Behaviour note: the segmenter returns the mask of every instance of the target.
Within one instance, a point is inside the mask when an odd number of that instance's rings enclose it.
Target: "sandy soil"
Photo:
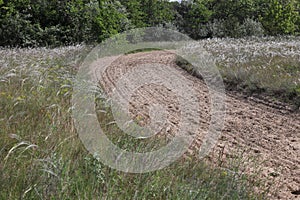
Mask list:
[[[260,165],[261,169],[260,176],[270,178],[273,183],[271,191],[275,192],[269,199],[300,199],[300,195],[295,195],[291,193],[300,190],[300,114],[291,112],[283,106],[277,106],[267,101],[260,100],[253,97],[248,98],[233,94],[227,93],[226,102],[226,110],[225,125],[217,144],[206,159],[213,161],[220,160],[218,152],[222,152],[222,158],[225,163],[227,159],[233,156],[234,152],[247,151],[243,155],[244,158],[256,157],[260,160],[265,160]],[[201,146],[203,138],[209,126],[210,114],[210,101],[208,89],[204,82],[199,79],[192,76],[175,65],[175,56],[172,52],[153,51],[122,56],[116,60],[101,73],[103,80],[101,83],[109,94],[116,86],[118,79],[128,73],[135,67],[142,64],[158,63],[174,67],[178,72],[188,79],[197,93],[200,107],[199,113],[201,116],[197,138],[193,143],[188,154],[195,154],[196,150]],[[166,127],[162,130],[162,134],[167,134],[172,135],[176,130],[180,116],[180,111],[177,105],[176,94],[169,90],[161,86],[150,84],[140,88],[133,94],[129,110],[134,118],[138,116],[142,116],[141,125],[149,123],[149,105],[155,103],[161,104],[167,106],[168,116]],[[249,163],[243,171],[249,173],[258,169],[253,164]]]

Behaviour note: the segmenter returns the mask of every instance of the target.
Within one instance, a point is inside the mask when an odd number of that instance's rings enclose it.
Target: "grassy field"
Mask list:
[[[292,105],[292,109],[297,110],[300,106],[300,42],[299,37],[275,38],[270,37],[268,38],[231,39],[222,39],[207,40],[201,41],[207,50],[215,56],[217,65],[222,75],[227,88],[239,91],[249,95],[253,95],[266,96],[273,100],[288,103]]]
[[[240,170],[243,166],[243,155],[238,155],[230,161],[230,165],[223,166],[221,162],[213,165],[195,158],[187,159],[182,159],[162,170],[144,174],[131,174],[119,172],[104,165],[100,162],[96,155],[91,155],[85,150],[78,137],[71,116],[72,109],[70,101],[72,94],[72,85],[77,67],[92,47],[80,46],[52,49],[39,48],[35,49],[0,49],[0,56],[0,187],[0,199],[148,199],[265,199],[268,189],[264,185],[264,180],[260,180],[257,176],[244,175]],[[238,88],[249,91],[254,87],[256,92],[261,88],[270,95],[283,90],[284,99],[299,106],[300,87],[299,44],[296,40],[282,39],[281,43],[276,39],[268,39],[267,41],[245,40],[225,40],[203,41],[207,48],[216,55],[217,61],[225,80]],[[99,114],[99,119],[106,133],[116,142],[121,140],[110,134],[121,131],[114,125],[108,123],[113,120],[111,114],[107,111],[107,115]],[[134,140],[126,139],[125,135],[122,140],[126,149],[136,145]],[[244,51],[247,59],[242,64],[236,58]],[[262,43],[270,46],[260,49]],[[258,50],[250,51],[252,44]],[[250,52],[254,55],[250,58],[247,57]]]

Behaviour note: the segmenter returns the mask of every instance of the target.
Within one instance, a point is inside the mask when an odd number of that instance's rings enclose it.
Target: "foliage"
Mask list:
[[[207,34],[204,28],[205,24],[209,21],[212,14],[212,11],[208,9],[206,1],[198,0],[193,0],[195,1],[187,2],[183,1],[181,5],[180,9],[178,12],[182,17],[182,21],[178,22],[181,29],[191,37],[195,39],[204,38]]]
[[[170,3],[166,0],[143,0],[141,4],[142,8],[141,6],[142,11],[144,14],[144,21],[147,25],[148,26],[153,26],[161,24],[164,24],[172,21],[174,17],[174,11],[170,8],[172,8]]]
[[[248,35],[243,32],[246,27],[249,23],[247,24],[245,23],[255,21],[255,11],[258,10],[254,0],[238,0],[218,1],[212,0],[214,1],[209,1],[208,7],[212,10],[212,16],[210,22],[207,24],[211,27],[214,26],[214,29],[208,31],[208,36],[212,37],[216,36],[223,37],[240,37]],[[216,33],[216,29],[220,31],[220,33]],[[255,32],[252,29],[251,32]]]
[[[291,1],[271,0],[230,0],[226,1],[210,0],[194,0],[192,1],[183,1],[178,5],[175,4],[175,8],[180,16],[176,16],[177,23],[182,31],[189,34],[192,38],[196,39],[208,37],[233,37],[256,36],[266,34],[271,35],[275,35],[279,34],[283,35],[288,34],[295,34],[297,29],[299,30],[299,1],[289,0]]]
[[[264,27],[270,35],[289,34],[294,34],[297,28],[297,24],[295,23],[299,22],[299,16],[300,18],[299,12],[296,11],[296,1],[292,0],[285,1],[279,0],[266,0],[264,3],[263,10],[262,8],[260,19]]]
[[[128,19],[131,21],[132,25],[136,28],[141,28],[146,26],[145,20],[145,14],[142,10],[142,1],[138,0],[120,0],[121,4],[125,6],[127,14]]]
[[[101,41],[105,38],[127,29],[129,23],[124,12],[123,7],[119,2],[87,0],[58,1],[54,0],[49,1],[41,0],[37,0],[34,4],[28,0],[12,0],[14,1],[5,2],[1,6],[2,13],[0,17],[1,30],[0,35],[1,46],[56,46],[64,44],[71,44],[75,43]]]
[[[59,0],[0,0],[0,46],[19,46],[23,47],[30,46],[57,46],[83,43],[91,43],[100,42],[109,37],[129,29],[146,27],[159,26],[168,28],[170,24],[177,30],[188,35],[194,39],[198,39],[210,37],[237,37],[267,35],[300,35],[300,0],[230,0],[226,1],[222,0],[183,0],[180,2],[170,2],[166,0]]]
[[[207,30],[205,32],[208,36],[213,37],[236,37],[236,38],[252,36],[263,36],[264,34],[264,29],[262,25],[259,21],[254,20],[250,18],[246,18],[243,22],[242,24],[239,24],[231,28],[235,28],[230,30],[226,25],[226,21],[224,20],[219,20],[215,19],[215,20],[206,24],[206,25],[202,28]]]
[[[228,23],[228,27],[229,25],[233,26],[227,28],[231,28],[235,26],[235,25],[239,23],[243,23],[245,19],[250,18],[256,18],[255,13],[257,9],[256,1],[254,0],[228,0],[226,1],[212,1],[211,4],[211,9],[214,11],[213,16],[214,19],[220,19],[224,20]]]

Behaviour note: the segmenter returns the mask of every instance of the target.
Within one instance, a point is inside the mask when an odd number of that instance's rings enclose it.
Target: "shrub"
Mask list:
[[[258,21],[254,20],[250,18],[246,18],[242,24],[241,24],[237,22],[235,24],[231,24],[230,21],[226,20],[216,20],[216,19],[204,26],[202,30],[203,36],[205,36],[205,34],[210,37],[236,37],[234,38],[253,36],[263,36],[264,32],[264,30],[262,24]]]
[[[299,12],[296,11],[297,3],[293,0],[286,1],[274,0],[265,0],[265,4],[262,8],[260,16],[260,20],[266,30],[268,34],[272,35],[293,34],[294,34],[297,28],[296,24],[299,19]]]
[[[207,31],[207,34],[212,37],[224,37],[226,34],[226,30],[224,26],[224,20],[218,20],[217,19],[213,20],[214,21],[208,23],[206,27]]]
[[[264,34],[264,29],[262,25],[259,21],[254,20],[250,18],[246,18],[244,22],[239,28],[240,37],[249,36],[263,36]]]

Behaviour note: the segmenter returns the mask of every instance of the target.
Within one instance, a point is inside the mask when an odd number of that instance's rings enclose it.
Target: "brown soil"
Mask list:
[[[248,150],[242,155],[246,158],[253,156],[264,161],[260,166],[262,170],[259,174],[263,177],[271,179],[272,185],[270,199],[300,199],[300,195],[295,195],[300,189],[300,113],[291,113],[288,109],[280,108],[275,108],[270,102],[266,102],[261,100],[257,101],[253,97],[247,98],[232,94],[227,94],[226,101],[226,110],[225,125],[217,144],[206,159],[213,161],[220,160],[219,153],[221,150],[224,162],[241,150]],[[170,52],[157,51],[153,51],[126,55],[118,58],[102,72],[103,81],[101,83],[109,94],[110,94],[118,79],[140,64],[158,63],[174,67],[177,71],[189,80],[197,93],[201,110],[198,112],[202,116],[199,126],[198,136],[189,150],[188,154],[197,154],[196,150],[201,146],[203,137],[209,126],[210,112],[210,103],[208,89],[204,82],[199,79],[192,76],[185,71],[176,66],[175,61],[176,55]],[[179,119],[177,104],[176,98],[172,92],[160,86],[152,85],[148,85],[137,90],[132,98],[129,109],[133,117],[142,116],[143,122],[140,124],[146,124],[149,120],[149,111],[148,106],[153,103],[163,104],[168,106],[168,123],[162,132],[172,135],[176,129]],[[249,173],[258,169],[250,163],[245,166],[244,172]]]

